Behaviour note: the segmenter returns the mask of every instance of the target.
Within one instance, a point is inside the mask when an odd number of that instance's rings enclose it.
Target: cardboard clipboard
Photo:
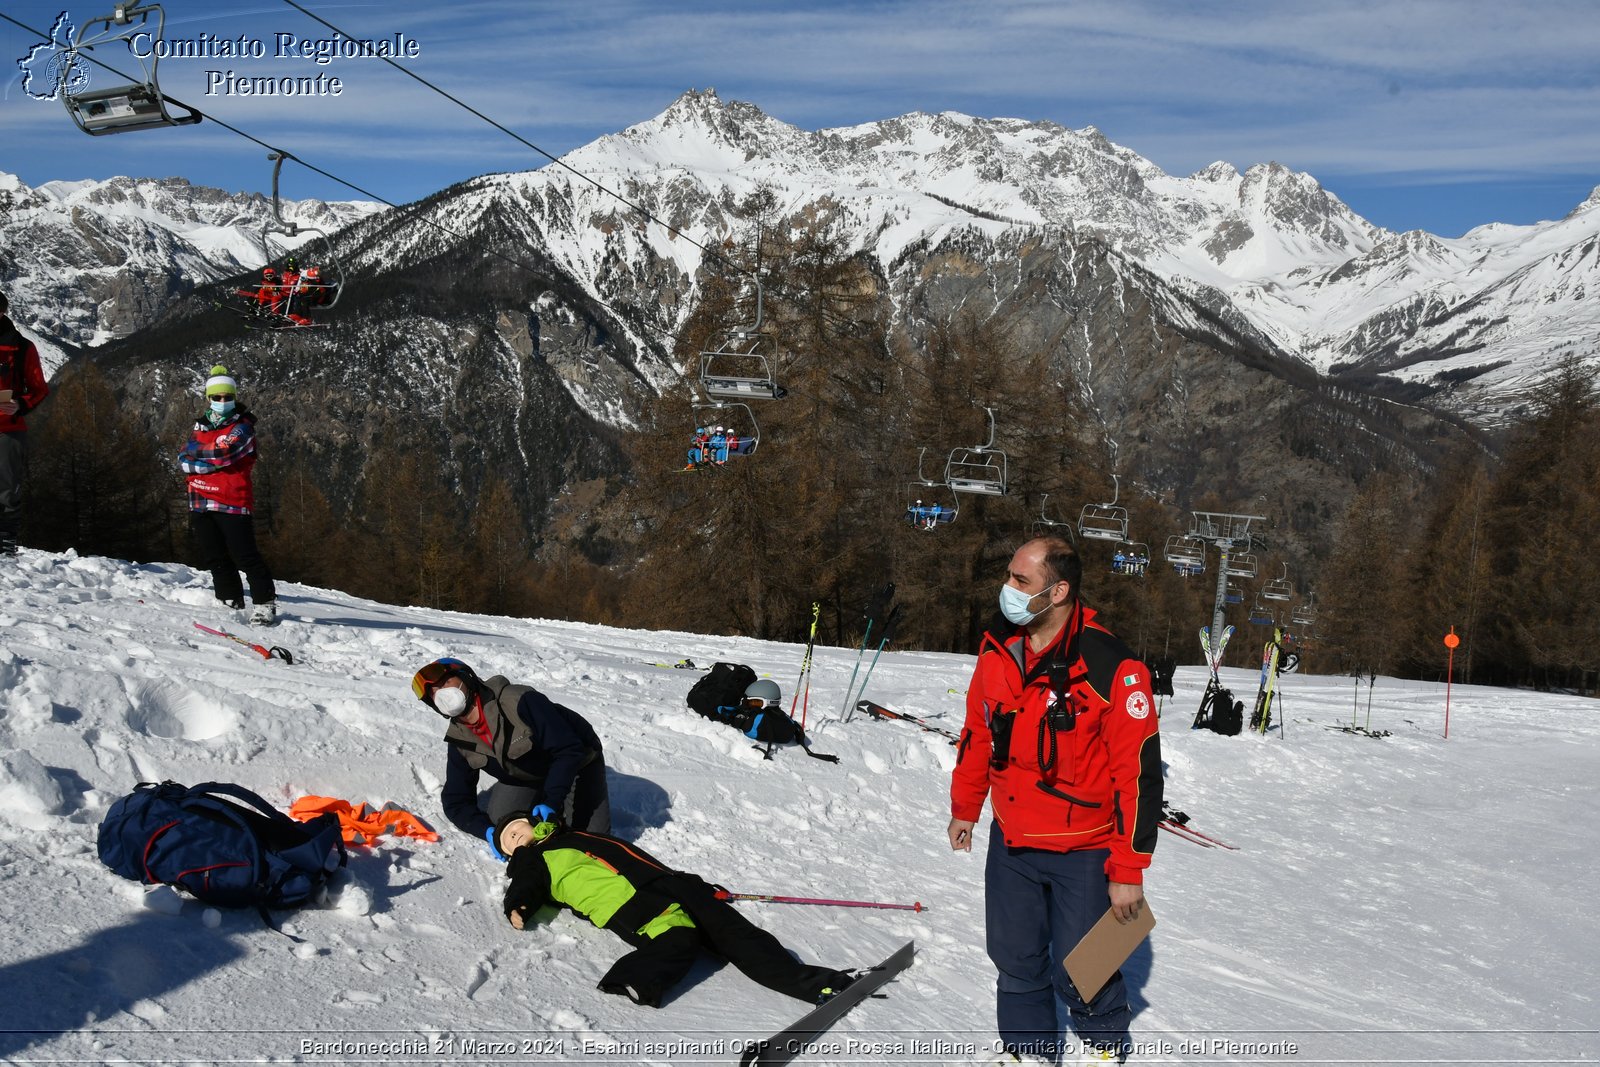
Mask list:
[[[1127,924],[1118,923],[1109,908],[1063,960],[1063,965],[1079,994],[1085,1002],[1092,1001],[1106,983],[1154,928],[1156,922],[1147,899],[1136,917]]]

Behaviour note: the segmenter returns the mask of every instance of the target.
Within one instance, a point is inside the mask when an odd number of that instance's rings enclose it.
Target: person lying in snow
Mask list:
[[[672,870],[637,847],[609,835],[567,829],[548,821],[535,824],[526,816],[511,815],[496,825],[497,846],[509,857],[503,906],[509,922],[520,931],[532,925],[534,913],[547,904],[562,905],[623,939],[634,949],[616,961],[597,985],[603,992],[627,996],[636,1003],[660,1008],[664,995],[686,975],[701,949],[729,962],[760,985],[810,1003],[822,1003],[855,980],[847,971],[802,964],[772,935],[745,919],[731,904],[717,898],[717,888],[693,874]]]

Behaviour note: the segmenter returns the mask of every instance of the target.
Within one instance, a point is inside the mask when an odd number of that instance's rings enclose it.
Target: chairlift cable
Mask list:
[[[733,263],[718,252],[661,219],[642,206],[596,180],[467,103],[429,81],[388,56],[376,56],[382,61],[546,158],[552,163],[626,206],[662,228],[675,237],[680,237],[712,257],[729,263],[746,274],[754,273]],[[295,0],[282,0],[288,5],[332,31],[350,40],[360,39],[307,9]]]
[[[542,155],[565,170],[705,252],[709,256],[741,274],[759,277],[756,273],[666,223],[641,206],[624,197],[388,57],[376,57]],[[163,94],[169,102],[196,113],[218,126],[273,153],[280,153],[308,170],[401,214],[463,241],[467,236],[422,214],[420,199],[408,208],[313,163],[288,150],[268,142],[212,114],[200,110],[169,94]],[[636,318],[595,295],[594,303],[641,329],[677,344],[683,335]],[[542,270],[520,258],[486,247],[487,254],[536,275]],[[352,39],[356,38],[292,0],[283,1],[330,30]],[[929,371],[884,352],[889,363],[923,376],[930,383],[937,381]],[[52,40],[51,35],[0,11],[0,18],[46,41]],[[78,57],[131,82],[134,77],[91,55],[83,54]],[[844,317],[825,308],[823,317],[837,325]],[[776,293],[793,296],[787,287],[773,287]],[[833,402],[813,397],[813,402],[834,406]]]
[[[273,153],[280,153],[309,170],[399,213],[402,220],[411,217],[427,226],[461,240],[467,240],[466,235],[421,214],[421,200],[409,206],[401,205],[306,160],[294,153],[263,140],[213,115],[194,108],[169,94],[162,94],[172,103],[201,115],[204,119]],[[598,296],[593,296],[596,304],[640,329],[676,343],[681,340],[680,335],[636,318],[609,304]],[[484,252],[502,261],[536,275],[543,273],[540,268],[516,257],[487,247]],[[132,80],[132,76],[91,55],[81,53],[77,59],[89,62],[123,79]],[[51,36],[0,11],[0,18],[46,41],[52,40]]]

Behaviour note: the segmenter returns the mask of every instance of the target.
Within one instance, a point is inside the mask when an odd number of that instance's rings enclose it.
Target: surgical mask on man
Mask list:
[[[467,707],[467,695],[464,689],[454,686],[446,686],[435,691],[433,703],[436,709],[443,715],[453,718],[462,713]]]
[[[210,401],[210,408],[213,413],[218,416],[224,416],[230,414],[235,408],[235,401],[231,399],[227,400],[214,400]]]
[[[1048,601],[1039,610],[1029,611],[1029,604],[1037,597],[1046,595],[1051,587],[1031,596],[1008,583],[1002,586],[999,596],[1000,609],[1005,618],[1016,625],[1028,625],[1049,607]]]

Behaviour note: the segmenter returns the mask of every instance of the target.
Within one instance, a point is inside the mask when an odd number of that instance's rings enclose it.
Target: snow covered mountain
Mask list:
[[[915,938],[916,963],[796,1060],[807,1065],[974,1064],[993,1046],[995,972],[984,951],[983,825],[974,854],[952,853],[945,838],[953,750],[942,738],[896,722],[836,721],[857,660],[854,649],[817,647],[809,705],[815,748],[841,757],[835,766],[784,748],[768,761],[737,733],[695,716],[683,703],[694,672],[653,667],[680,659],[744,661],[789,689],[804,649],[763,641],[391,607],[285,582],[280,627],[245,637],[291,648],[292,666],[193,629],[223,623],[202,572],[26,549],[0,567],[0,907],[7,948],[0,972],[0,1058],[8,1062],[372,1062],[374,1058],[470,1064],[734,1064],[744,1043],[788,1025],[803,1007],[705,959],[659,1011],[598,992],[595,982],[626,946],[565,911],[519,934],[502,917],[503,867],[441,818],[442,723],[409,694],[410,672],[442,654],[534,686],[591,720],[605,746],[616,832],[659,857],[740,891],[924,905],[924,911],[739,904],[809,962],[862,965]],[[1352,679],[1296,673],[1280,680],[1287,734],[1226,736],[1185,728],[1207,682],[1203,667],[1179,667],[1161,726],[1167,797],[1203,831],[1240,847],[1228,852],[1161,834],[1145,887],[1159,924],[1128,965],[1137,1064],[1595,1062],[1592,972],[1600,931],[1591,900],[1600,865],[1587,834],[1600,725],[1591,699],[1457,684],[1444,741],[1444,685],[1382,678],[1357,704],[1363,722],[1393,735],[1377,740],[1324,728],[1352,721]],[[238,782],[281,806],[306,793],[409,809],[442,832],[436,844],[385,835],[356,848],[324,904],[278,915],[280,934],[249,910],[220,911],[113,875],[96,857],[97,826],[111,804],[140,781]],[[873,700],[957,729],[971,657],[887,651],[864,684]],[[1245,693],[1256,672],[1224,667],[1222,681]]]
[[[271,216],[271,198],[194,186],[182,178],[153,179],[115,178],[102,181],[53,181],[32,189],[12,175],[0,171],[0,286],[6,287],[19,322],[42,342],[41,355],[49,362],[56,345],[95,346],[141,329],[194,288],[261,265],[265,258],[261,230]],[[351,222],[385,209],[371,202],[282,201],[284,219],[332,233]],[[315,239],[310,233],[291,238],[273,235],[275,254]]]
[[[773,195],[775,214],[824,213],[850,248],[870,252],[903,294],[928,257],[960,240],[986,268],[1013,266],[1022,240],[1046,240],[1069,258],[1092,242],[1110,258],[1113,272],[1145,295],[1157,320],[1174,329],[1293,360],[1361,388],[1432,403],[1480,422],[1495,422],[1568,355],[1600,363],[1600,252],[1600,190],[1563,219],[1527,226],[1487,225],[1458,238],[1387,232],[1365,221],[1310,176],[1269,162],[1240,171],[1221,161],[1188,176],[1173,176],[1091,127],[1075,130],[1047,122],[918,113],[842,129],[807,131],[780,121],[750,104],[691,89],[656,117],[575,150],[563,162],[678,229],[644,223],[638,213],[563,167],[485,176],[440,193],[432,220],[465,231],[497,217],[593,299],[629,312],[614,323],[633,352],[628,369],[658,388],[674,378],[662,346],[691,306],[703,245],[750,238],[735,208],[753,192]],[[193,187],[181,179],[50,183],[33,190],[0,173],[0,275],[45,341],[92,346],[148,323],[191,287],[259,263],[259,229],[269,209],[264,198]],[[355,267],[380,275],[439,252],[439,235],[397,221],[348,246]],[[329,230],[381,210],[373,204],[306,201],[285,207],[285,214]],[[590,387],[580,403],[605,422],[629,425],[618,389]]]
[[[1005,249],[1005,235],[1036,234],[1067,243],[1091,238],[1146,276],[1139,283],[1170,326],[1207,334],[1223,323],[1231,335],[1336,376],[1405,383],[1402,392],[1489,422],[1543,380],[1565,353],[1600,363],[1600,311],[1588,296],[1600,287],[1600,190],[1563,219],[1529,226],[1489,225],[1452,240],[1423,233],[1393,234],[1367,223],[1311,177],[1271,162],[1241,172],[1221,161],[1185,178],[1173,176],[1090,127],[1077,131],[1046,122],[918,113],[844,129],[807,132],[709,91],[686,93],[659,116],[572,152],[564,161],[707,245],[741,233],[728,208],[759,189],[775,193],[779,212],[829,211],[852,246],[875,254],[887,275],[920,271],[925,257],[957,236],[983,235]],[[628,301],[628,272],[614,267],[654,260],[684,279],[697,270],[701,251],[559,167],[468,182],[467,196],[520,199],[553,256],[602,299]]]

